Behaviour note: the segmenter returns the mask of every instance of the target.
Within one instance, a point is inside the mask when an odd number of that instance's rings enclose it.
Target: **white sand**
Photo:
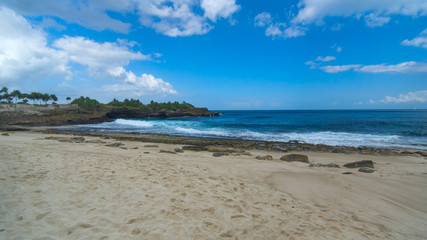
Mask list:
[[[128,149],[108,147],[100,143],[65,143],[54,140],[42,140],[47,135],[27,132],[13,132],[8,136],[0,136],[0,239],[427,239],[427,159],[418,157],[352,155],[317,153],[303,153],[309,156],[310,162],[342,164],[363,159],[375,160],[378,171],[371,173],[360,173],[352,169],[311,168],[305,163],[277,161],[283,153],[271,153],[252,151],[253,156],[240,156],[212,157],[212,153],[186,151],[177,155],[158,153],[160,149],[173,150],[177,145],[158,144],[159,148],[143,147],[149,143],[123,142]],[[254,160],[255,155],[273,154],[274,161]],[[349,175],[341,174],[348,171],[356,173]]]

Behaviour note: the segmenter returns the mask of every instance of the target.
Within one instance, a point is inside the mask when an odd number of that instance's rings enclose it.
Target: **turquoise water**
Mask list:
[[[315,110],[311,111],[224,111],[220,117],[205,118],[197,117],[192,117],[161,119],[120,119],[107,123],[83,125],[78,125],[77,130],[100,132],[149,133],[185,136],[208,137],[244,139],[285,142],[296,140],[304,143],[350,146],[397,147],[404,147],[422,149],[427,149],[427,110],[325,110],[321,111]]]

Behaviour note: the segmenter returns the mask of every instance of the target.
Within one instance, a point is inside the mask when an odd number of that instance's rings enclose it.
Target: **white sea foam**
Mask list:
[[[412,137],[410,138],[402,136],[392,135],[381,135],[358,133],[324,131],[314,132],[289,132],[285,133],[252,131],[247,129],[243,129],[215,127],[196,121],[174,120],[136,120],[118,119],[113,122],[93,125],[86,125],[85,127],[95,128],[99,131],[128,132],[153,133],[186,136],[209,137],[231,138],[240,139],[268,141],[287,142],[291,140],[312,144],[322,144],[336,146],[352,146],[357,147],[361,146],[382,147],[415,147],[421,149],[427,149],[427,145],[424,140]]]
[[[117,119],[116,119],[114,123],[118,124],[131,126],[136,127],[153,127],[154,125],[154,123],[152,122],[137,120],[118,119]]]

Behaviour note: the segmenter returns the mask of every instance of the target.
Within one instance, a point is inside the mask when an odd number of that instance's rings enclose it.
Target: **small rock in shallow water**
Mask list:
[[[342,166],[349,168],[358,168],[363,167],[374,168],[374,164],[373,161],[369,160],[363,160],[359,161],[353,162],[346,164],[345,164]]]
[[[9,136],[9,134],[7,133],[2,133],[1,135],[5,136]]]
[[[184,146],[183,145],[182,150],[199,151],[204,151],[207,149],[203,146],[199,146],[191,145],[189,146]]]
[[[144,147],[160,147],[157,145],[144,145]]]
[[[310,164],[309,167],[322,167],[335,168],[339,168],[339,165],[334,163],[323,164],[321,163],[318,163],[314,164]]]
[[[229,154],[225,152],[214,152],[212,155],[215,157],[228,156]]]
[[[360,169],[359,167],[359,172],[368,173],[372,173],[377,170],[374,169],[369,167],[361,167]]]
[[[341,173],[346,175],[353,174],[352,172],[351,172],[343,172],[345,173]]]
[[[159,153],[165,153],[172,154],[176,154],[178,153],[170,151],[164,150],[160,150]]]
[[[256,159],[261,160],[273,160],[273,157],[270,155],[266,155],[264,156],[256,156]]]
[[[104,146],[115,147],[119,147],[125,144],[121,143],[122,142],[116,142],[114,143],[107,144]]]
[[[289,162],[296,161],[300,162],[309,163],[308,156],[300,154],[288,154],[290,155],[285,155],[280,158],[280,160]]]
[[[175,148],[174,151],[178,153],[183,153],[184,151],[183,150],[179,148]]]

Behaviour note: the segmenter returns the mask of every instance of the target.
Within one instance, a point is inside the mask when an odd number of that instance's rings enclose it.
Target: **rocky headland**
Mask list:
[[[157,118],[180,117],[188,116],[197,117],[202,117],[219,116],[219,113],[212,112],[205,108],[196,108],[171,110],[135,108],[115,107],[105,105],[89,107],[81,107],[75,104],[39,106],[19,104],[14,106],[3,104],[0,108],[0,125],[15,125],[38,126],[73,125],[74,124],[89,124],[107,122],[112,121],[112,119],[121,118],[133,119],[138,118]]]

